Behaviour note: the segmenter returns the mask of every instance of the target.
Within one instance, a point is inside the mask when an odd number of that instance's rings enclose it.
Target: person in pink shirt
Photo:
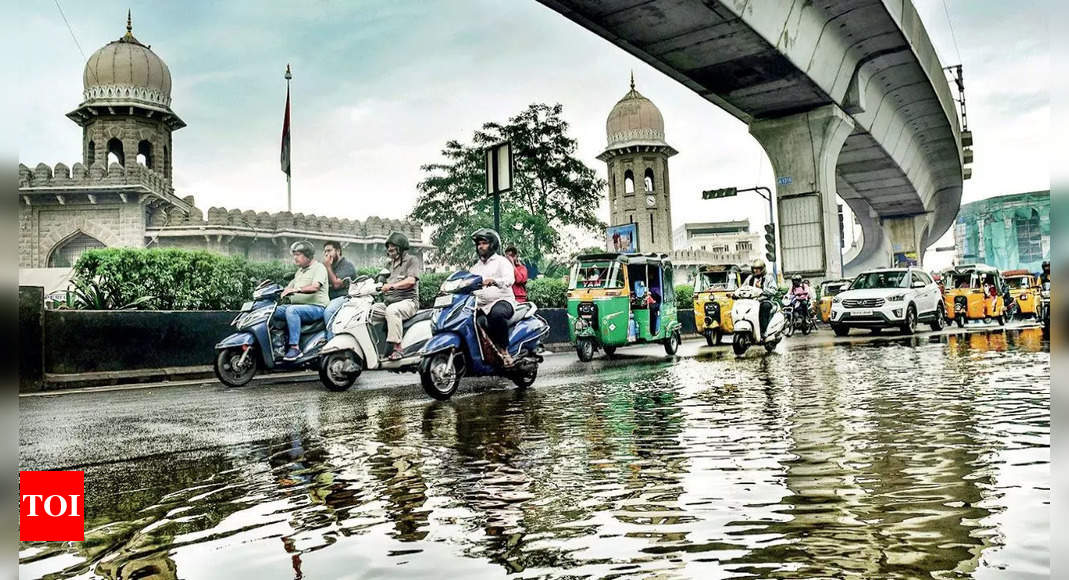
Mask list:
[[[510,246],[505,250],[505,255],[512,264],[514,268],[514,282],[512,288],[515,298],[518,303],[522,303],[527,301],[527,297],[526,284],[528,280],[528,272],[526,267],[519,259],[517,250],[515,246]]]

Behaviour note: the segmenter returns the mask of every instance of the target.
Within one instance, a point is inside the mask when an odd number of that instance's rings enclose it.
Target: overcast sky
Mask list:
[[[604,177],[606,167],[594,157],[605,148],[605,117],[627,90],[629,71],[635,71],[637,89],[662,109],[668,142],[681,152],[670,161],[674,222],[750,218],[754,230],[766,221],[764,203],[756,198],[703,203],[700,190],[730,185],[774,185],[768,158],[740,122],[676,82],[533,0],[469,0],[362,2],[334,0],[301,3],[252,1],[166,3],[58,0],[75,34],[73,39],[55,2],[24,3],[19,25],[7,31],[14,46],[31,47],[14,60],[19,78],[14,121],[20,162],[32,166],[39,162],[72,164],[80,159],[80,129],[63,115],[81,102],[81,76],[86,57],[124,33],[127,6],[133,10],[134,33],[169,65],[173,80],[172,108],[189,125],[174,134],[174,180],[178,195],[195,195],[197,206],[277,211],[285,208],[285,179],[279,168],[279,143],[285,92],[284,65],[293,64],[292,125],[294,211],[346,217],[402,217],[413,207],[422,164],[435,161],[445,140],[467,140],[482,122],[505,119],[533,102],[562,103],[582,159]],[[975,135],[973,179],[966,182],[964,200],[1049,188],[1049,59],[1043,12],[1032,4],[989,0],[947,1],[956,48],[942,0],[914,0],[944,64],[963,62],[970,127]],[[926,266],[949,263],[950,256],[928,253]]]

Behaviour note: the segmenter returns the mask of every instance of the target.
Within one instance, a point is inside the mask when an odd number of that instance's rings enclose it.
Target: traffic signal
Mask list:
[[[737,188],[733,187],[729,187],[727,188],[709,190],[702,191],[702,199],[706,200],[733,196],[737,195]]]
[[[765,233],[766,260],[770,262],[775,262],[776,258],[775,229],[775,225],[771,223],[764,225]]]

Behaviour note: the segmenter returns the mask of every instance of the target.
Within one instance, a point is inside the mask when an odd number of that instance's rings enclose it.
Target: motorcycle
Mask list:
[[[788,294],[783,296],[781,303],[781,311],[784,318],[783,336],[788,337],[793,336],[795,328],[794,299]]]
[[[447,400],[452,396],[464,376],[500,376],[511,379],[518,387],[525,388],[535,383],[539,364],[544,361],[540,354],[543,338],[549,333],[550,325],[537,312],[535,304],[528,302],[516,304],[514,316],[509,321],[509,339],[507,350],[515,363],[509,367],[502,367],[495,348],[490,344],[476,324],[477,309],[475,292],[482,288],[482,277],[461,270],[451,275],[442,283],[439,295],[436,299],[432,316],[431,338],[423,348],[419,369],[423,389],[430,396],[438,400]]]
[[[784,307],[783,311],[785,319],[785,336],[791,336],[795,330],[801,330],[803,335],[807,335],[816,329],[816,318],[812,310],[809,300],[803,300],[794,295],[789,294],[784,297],[784,303],[789,305],[789,309]]]
[[[431,337],[431,310],[423,310],[404,321],[402,341],[403,357],[398,360],[388,360],[385,323],[373,324],[371,318],[376,296],[380,293],[383,284],[366,276],[360,276],[350,284],[346,300],[331,322],[333,336],[320,351],[321,358],[319,368],[320,379],[327,388],[333,391],[346,391],[359,377],[363,370],[388,370],[396,372],[415,372],[421,359],[420,352],[422,348]]]
[[[218,379],[227,386],[234,387],[244,386],[253,378],[261,367],[268,371],[291,371],[315,366],[322,346],[326,343],[325,323],[322,319],[302,325],[300,337],[301,357],[293,361],[284,361],[284,356],[287,344],[285,324],[272,323],[284,287],[265,280],[254,290],[253,300],[243,304],[241,311],[230,324],[237,330],[214,346],[217,353],[214,363],[214,370]]]
[[[760,326],[760,299],[763,291],[753,286],[743,286],[736,290],[733,295],[735,301],[731,314],[734,328],[733,343],[733,350],[736,356],[742,356],[752,344],[762,344],[768,352],[773,352],[777,345],[782,340],[786,322],[784,315],[773,303],[773,310],[765,335],[761,337]]]

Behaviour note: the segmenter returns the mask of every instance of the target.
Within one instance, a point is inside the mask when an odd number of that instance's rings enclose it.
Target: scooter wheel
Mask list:
[[[525,372],[518,372],[511,375],[511,378],[518,388],[527,388],[533,385],[537,378],[538,369],[536,365],[533,369]]]
[[[439,352],[424,359],[420,365],[419,372],[423,389],[428,395],[437,400],[444,401],[449,399],[458,388],[462,374],[459,355],[453,357],[452,365],[448,364],[450,357],[448,352]]]
[[[339,392],[349,389],[355,382],[361,373],[360,364],[355,364],[356,371],[352,372],[344,372],[340,370],[353,358],[349,352],[334,352],[321,357],[319,375],[322,382],[329,390]]]
[[[223,384],[229,387],[241,387],[250,382],[257,372],[258,358],[255,352],[249,352],[245,357],[244,363],[239,365],[244,353],[242,348],[234,347],[218,351],[214,364],[214,370],[217,377]]]
[[[750,346],[751,338],[747,333],[735,333],[732,342],[733,351],[736,356],[743,356]]]

